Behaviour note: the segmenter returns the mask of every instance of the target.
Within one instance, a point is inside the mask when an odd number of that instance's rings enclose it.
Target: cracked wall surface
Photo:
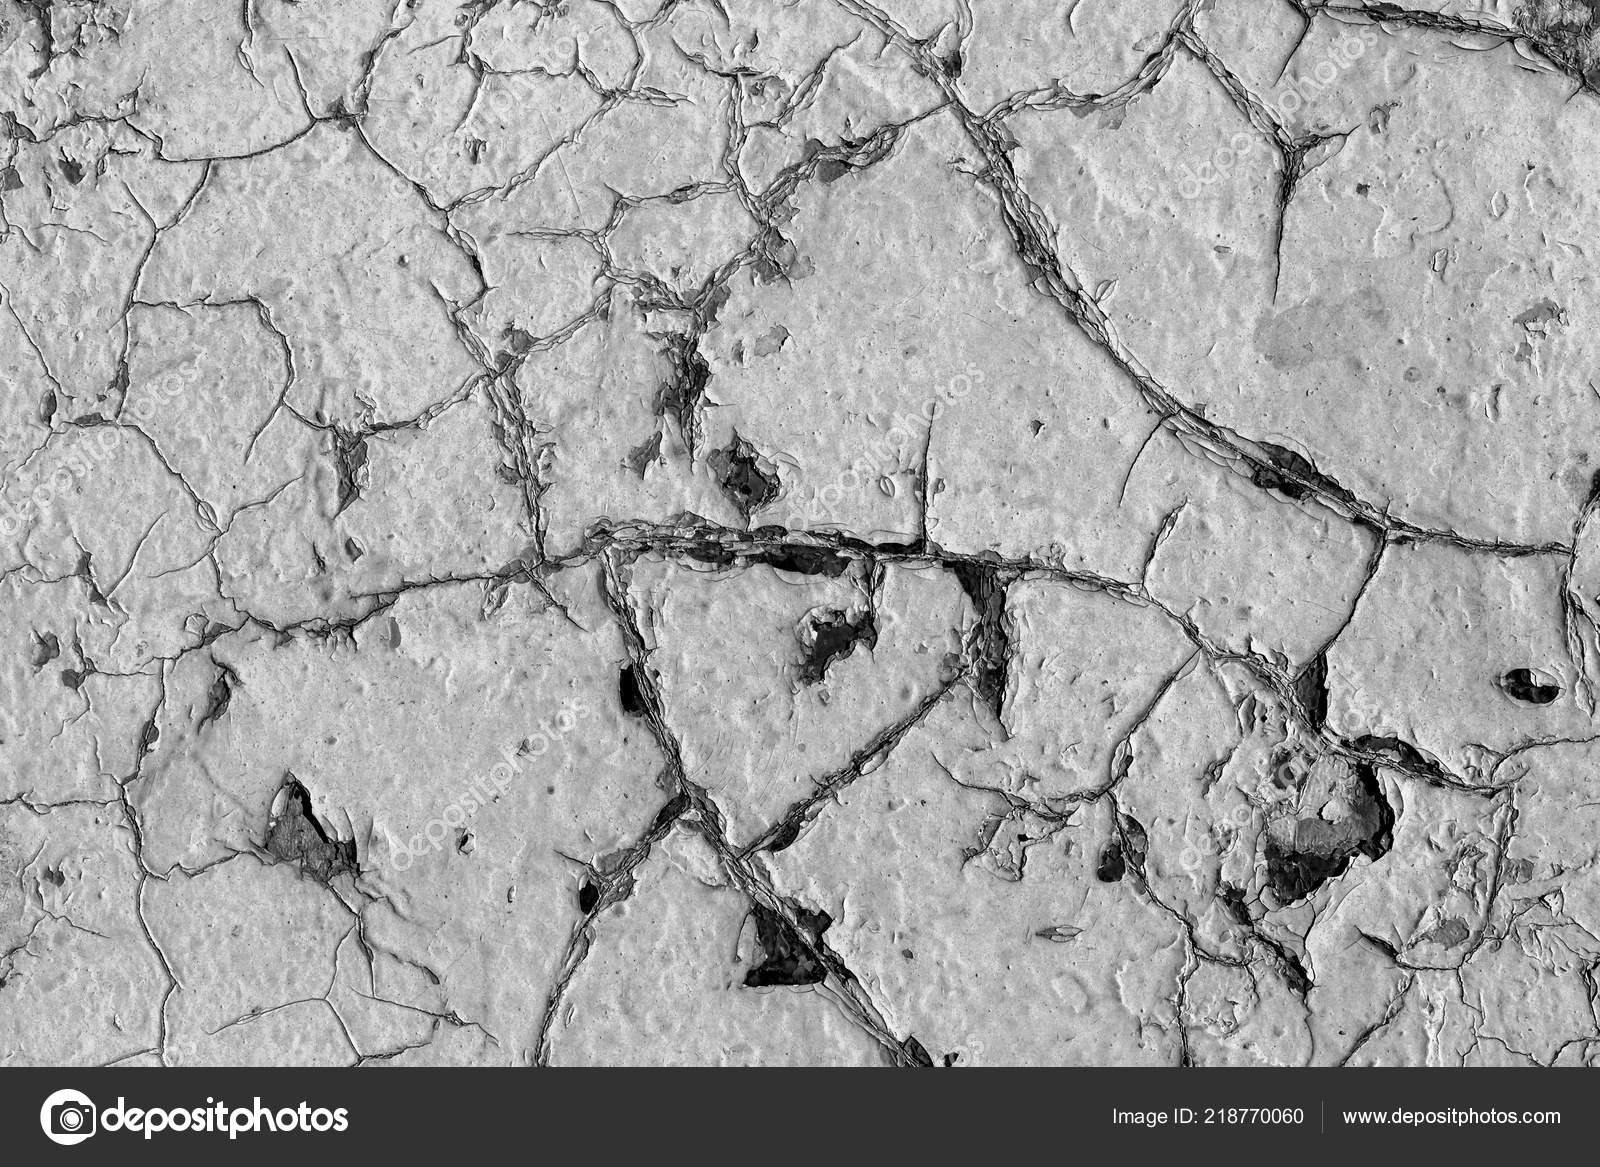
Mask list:
[[[259,0],[0,0],[0,1063],[88,1065],[1588,1065],[1600,1058],[1600,327],[1600,5],[1580,0]]]

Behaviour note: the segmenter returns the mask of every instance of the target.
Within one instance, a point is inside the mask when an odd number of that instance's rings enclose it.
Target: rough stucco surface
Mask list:
[[[1360,0],[243,0],[0,0],[0,1060],[21,1064],[1585,1064],[1600,1056],[1600,746],[1593,691],[1600,672],[1600,7],[1572,0],[1364,3]]]

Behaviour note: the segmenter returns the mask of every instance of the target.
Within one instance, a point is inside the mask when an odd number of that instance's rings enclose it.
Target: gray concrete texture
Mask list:
[[[0,1061],[9,1064],[1577,1065],[1600,1058],[1600,748],[1594,690],[1600,678],[1600,4],[1342,0],[0,0]]]

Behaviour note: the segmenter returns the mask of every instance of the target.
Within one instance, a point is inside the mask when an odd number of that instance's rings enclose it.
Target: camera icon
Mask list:
[[[52,1108],[50,1120],[51,1131],[55,1134],[78,1135],[91,1135],[95,1132],[96,1114],[95,1109],[91,1106],[76,1102],[63,1102]]]
[[[61,1145],[75,1145],[94,1135],[97,1129],[97,1107],[86,1095],[74,1090],[58,1090],[50,1095],[41,1107],[40,1120],[43,1131],[51,1141]]]

